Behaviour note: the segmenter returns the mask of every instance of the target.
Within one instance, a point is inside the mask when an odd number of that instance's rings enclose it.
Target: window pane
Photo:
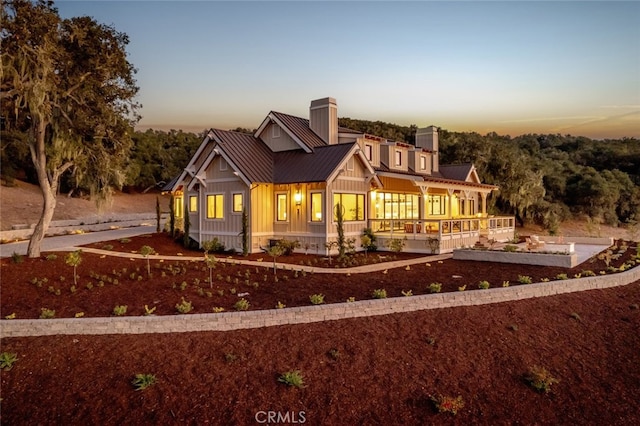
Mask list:
[[[184,216],[183,197],[179,196],[174,199],[174,207],[175,217],[177,218],[181,218]]]
[[[189,211],[192,212],[197,212],[198,210],[198,197],[196,196],[190,196],[189,199]]]
[[[285,194],[277,194],[277,221],[286,221],[287,219],[287,195]]]
[[[311,193],[311,221],[323,221],[322,193]]]
[[[215,216],[215,196],[211,195],[207,195],[207,218],[214,218]]]
[[[219,219],[223,218],[224,216],[223,211],[224,213],[223,202],[223,196],[224,195],[220,194],[215,196],[215,217]]]
[[[243,210],[243,194],[239,193],[235,193],[237,194],[233,194],[233,211],[236,212],[242,212]]]
[[[357,218],[355,218],[359,221],[363,221],[364,220],[364,216],[365,196],[362,194],[358,194],[357,197]]]

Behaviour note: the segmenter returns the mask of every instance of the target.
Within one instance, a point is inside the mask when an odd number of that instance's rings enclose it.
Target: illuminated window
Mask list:
[[[458,201],[459,205],[459,215],[463,216],[466,215],[465,206],[465,200],[463,199],[461,199]]]
[[[313,222],[321,222],[323,219],[323,194],[320,192],[311,193],[311,216],[310,220]]]
[[[395,166],[401,166],[402,164],[402,153],[400,150],[396,150],[395,153]]]
[[[178,196],[174,198],[174,207],[175,217],[178,218],[183,218],[184,215],[183,198],[182,196]]]
[[[415,194],[405,193],[394,193],[376,192],[375,197],[371,199],[373,204],[374,217],[380,219],[417,219],[419,216],[419,196]]]
[[[336,210],[336,206],[340,206],[343,211],[343,217],[344,221],[364,221],[364,204],[365,196],[361,194],[336,193],[334,196],[334,213],[333,211],[334,221],[337,221]]]
[[[276,194],[276,206],[277,210],[276,215],[276,221],[286,221],[287,219],[288,204],[287,199],[287,194],[283,193],[280,194]]]
[[[469,215],[476,215],[477,212],[476,211],[475,200],[471,199],[472,200],[468,200],[468,205]]]
[[[233,212],[236,213],[242,212],[244,207],[243,204],[243,194],[241,193],[234,193],[233,196]]]
[[[223,194],[216,194],[214,195],[207,195],[207,218],[212,219],[224,219],[224,199]]]
[[[428,213],[431,215],[446,215],[446,201],[445,196],[441,195],[428,195]]]
[[[190,196],[189,199],[189,211],[192,212],[197,212],[198,210],[198,197],[196,196]]]
[[[367,160],[372,161],[373,157],[373,146],[369,144],[365,144],[365,155],[367,159]]]

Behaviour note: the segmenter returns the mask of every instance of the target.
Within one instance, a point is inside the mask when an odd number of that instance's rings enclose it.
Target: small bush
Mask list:
[[[122,316],[126,314],[127,310],[127,305],[116,305],[113,309],[113,315],[118,316]]]
[[[202,242],[201,245],[206,254],[211,252],[216,253],[223,252],[225,251],[225,247],[224,243],[220,242],[217,237],[215,237],[211,240]]]
[[[395,253],[401,253],[405,245],[405,241],[402,239],[396,238],[392,238],[387,244],[389,250]]]
[[[461,292],[466,290],[466,285],[462,285],[464,286],[459,286],[458,288],[458,292],[459,291]]]
[[[349,297],[346,301],[347,303],[351,303],[355,302],[356,298],[355,300],[355,297],[351,296],[353,297]]]
[[[15,353],[3,352],[0,355],[0,369],[7,371],[11,370],[13,366],[13,365],[17,360],[17,354]]]
[[[383,299],[387,297],[387,293],[385,289],[374,289],[372,293],[372,297],[376,299]]]
[[[304,387],[304,379],[302,375],[297,369],[293,371],[288,371],[280,374],[278,381],[292,387],[300,388]]]
[[[503,280],[502,287],[508,287],[510,286],[510,282],[508,280],[505,280],[504,282]]]
[[[118,241],[122,244],[126,244],[132,241],[130,240],[132,239],[127,238],[123,238]]]
[[[559,382],[559,380],[551,376],[551,374],[543,367],[534,366],[529,369],[529,371],[525,374],[524,378],[531,387],[540,392],[546,393],[550,391],[552,385]]]
[[[296,240],[292,241],[290,240],[282,239],[277,242],[277,246],[282,250],[282,254],[286,256],[291,255],[295,249],[300,247],[300,243]]]
[[[556,279],[559,280],[567,280],[568,278],[567,274],[565,273],[559,273],[561,274],[557,274]]]
[[[219,313],[224,312],[224,308],[222,307],[213,307],[212,310],[214,313]]]
[[[278,301],[278,303],[276,305],[276,309],[282,309],[286,307],[287,306],[282,303],[283,302]]]
[[[55,310],[53,310],[46,308],[41,308],[41,313],[39,318],[42,319],[51,319],[55,317]]]
[[[14,264],[18,264],[23,262],[23,256],[17,253],[18,252],[13,252],[11,257]]]
[[[156,383],[156,376],[152,374],[136,374],[132,381],[133,387],[134,385],[136,391],[144,390],[145,389]]]
[[[531,284],[532,282],[532,278],[529,276],[518,275],[518,282],[522,284]]]
[[[328,351],[328,354],[331,359],[332,359],[337,361],[340,357],[341,355],[338,349],[334,348],[333,348]]]
[[[105,250],[109,250],[108,251],[113,249],[113,245],[109,244],[106,244],[102,246],[101,249]]]
[[[181,302],[175,305],[176,308],[179,313],[184,314],[188,313],[193,310],[192,303],[188,301],[186,301],[182,296]]]
[[[518,247],[513,245],[506,245],[505,247],[504,245],[503,251],[508,252],[516,252],[518,249]]]
[[[436,282],[429,284],[429,289],[430,293],[440,293],[442,288],[442,284],[437,282]]]
[[[50,254],[46,256],[46,260],[49,261],[53,261],[57,259],[57,255],[55,254]]]
[[[234,305],[234,308],[238,311],[245,311],[249,309],[250,304],[246,299],[242,298],[241,299],[237,301]]]
[[[403,290],[402,289],[401,293],[403,296],[408,297],[413,296],[412,290],[405,291]]]
[[[436,409],[440,412],[451,413],[449,414],[456,415],[464,406],[462,396],[454,397],[438,395],[439,396],[432,396],[431,399],[434,404]]]
[[[480,289],[489,289],[490,287],[490,283],[488,281],[484,280],[479,282],[478,287]]]
[[[311,304],[316,305],[323,304],[324,302],[324,295],[322,294],[314,294],[310,296],[309,295],[309,299],[311,303]]]

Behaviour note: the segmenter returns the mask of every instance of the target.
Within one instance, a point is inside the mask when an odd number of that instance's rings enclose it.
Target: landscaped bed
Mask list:
[[[619,241],[611,248],[609,257],[594,258],[573,269],[484,262],[468,262],[455,260],[431,261],[427,258],[416,265],[399,268],[388,268],[372,273],[333,274],[302,271],[300,266],[335,267],[338,262],[318,255],[295,254],[277,257],[277,262],[288,262],[288,269],[279,269],[274,273],[272,259],[266,254],[252,255],[245,258],[241,256],[218,255],[218,260],[248,259],[261,261],[257,267],[219,261],[207,265],[202,252],[186,250],[163,233],[136,237],[127,240],[98,243],[90,246],[114,251],[139,253],[146,246],[163,255],[197,256],[198,260],[160,260],[151,255],[146,259],[111,256],[86,252],[79,254],[80,262],[76,267],[76,282],[70,253],[45,253],[40,259],[2,259],[1,316],[20,319],[46,317],[65,318],[82,317],[101,317],[115,315],[171,315],[181,313],[207,313],[251,309],[271,309],[277,307],[307,306],[317,302],[334,303],[383,297],[399,297],[443,291],[476,291],[481,287],[498,287],[597,274],[611,273],[636,263],[636,247]],[[407,253],[376,252],[351,256],[349,265],[378,263],[418,257]]]
[[[11,369],[0,370],[1,424],[256,424],[270,417],[314,425],[439,424],[638,424],[640,420],[640,308],[640,282],[624,286],[513,302],[238,331],[141,335],[59,336],[2,339],[2,353],[13,360]],[[126,315],[143,315],[145,303],[158,314],[173,315],[182,297],[193,302],[194,312],[210,312],[215,304],[231,310],[238,297],[229,294],[232,285],[224,278],[245,271],[246,267],[217,265],[214,273],[224,271],[222,282],[213,285],[226,293],[200,296],[197,287],[208,290],[203,262],[160,262],[174,269],[185,267],[188,272],[162,279],[158,261],[151,260],[153,279],[145,279],[146,260],[82,254],[78,270],[80,283],[75,293],[70,291],[74,269],[63,260],[67,253],[57,253],[57,259],[25,259],[16,265],[9,259],[2,260],[2,316],[13,314],[18,318],[38,317],[45,306],[56,310],[56,317],[73,316],[80,311],[89,316],[111,316],[115,304],[128,306]],[[586,263],[573,270],[447,260],[370,274],[316,274],[283,279],[294,271],[278,271],[278,283],[271,281],[249,290],[250,309],[272,307],[278,299],[289,306],[310,304],[309,294],[325,293],[327,302],[342,302],[351,295],[359,299],[370,298],[373,290],[385,288],[389,296],[401,296],[401,289],[412,289],[414,294],[428,293],[431,282],[442,282],[442,291],[457,291],[462,282],[469,292],[485,279],[494,287],[509,279],[516,286],[519,274],[535,281],[562,273],[572,276],[584,270],[607,271],[606,259]],[[125,243],[111,242],[114,250],[139,251],[145,244],[164,254],[187,253],[164,235],[134,238]],[[113,275],[112,268],[125,268],[137,278],[100,284],[90,273]],[[636,250],[628,249],[617,259],[610,259],[609,270],[630,259]],[[534,389],[531,378],[536,371],[546,379],[536,385],[548,391]],[[187,281],[185,291],[172,286]],[[47,283],[30,282],[48,277]]]

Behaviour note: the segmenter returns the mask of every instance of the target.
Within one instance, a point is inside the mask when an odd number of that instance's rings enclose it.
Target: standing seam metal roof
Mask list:
[[[212,131],[220,146],[250,182],[271,182],[274,168],[272,153],[264,143],[250,134],[213,129]]]
[[[277,118],[308,147],[313,150],[315,148],[325,146],[328,144],[314,132],[310,129],[309,120],[274,111],[270,112]]]

